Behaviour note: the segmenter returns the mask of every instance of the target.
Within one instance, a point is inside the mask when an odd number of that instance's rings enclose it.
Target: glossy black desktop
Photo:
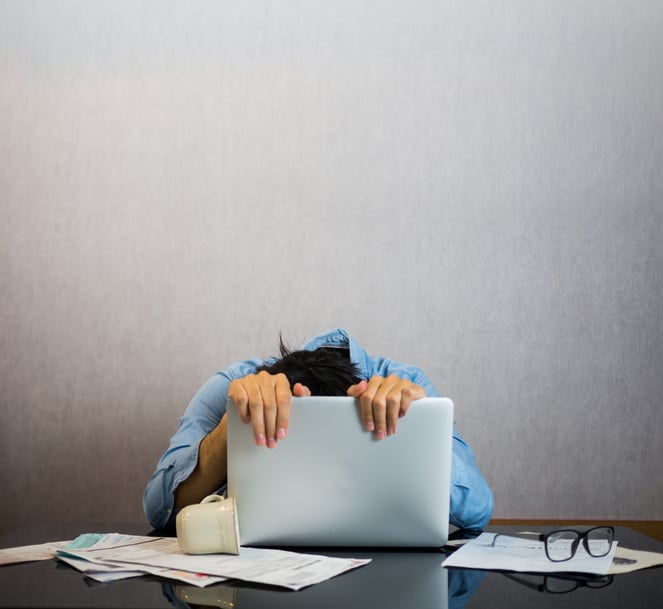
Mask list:
[[[441,568],[444,552],[427,550],[343,549],[315,549],[324,554],[373,558],[370,564],[325,582],[296,592],[238,582],[228,582],[201,589],[150,576],[106,584],[96,583],[77,571],[55,560],[0,566],[0,607],[137,607],[223,607],[228,609],[367,608],[393,609],[530,608],[591,608],[663,607],[663,567],[606,578],[575,577],[570,575],[547,576]],[[71,539],[84,532],[116,532],[139,534],[149,534],[147,527],[114,523],[110,525],[76,525],[31,527],[0,537],[0,548]],[[616,538],[621,545],[635,549],[663,552],[662,543],[624,527],[616,527]],[[523,527],[488,527],[492,531],[518,531]]]

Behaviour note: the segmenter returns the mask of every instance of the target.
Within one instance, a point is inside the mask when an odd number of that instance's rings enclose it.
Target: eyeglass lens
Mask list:
[[[596,527],[583,534],[576,531],[568,530],[564,530],[551,533],[546,540],[546,551],[550,560],[555,561],[561,561],[568,560],[574,556],[580,541],[584,537],[586,551],[592,556],[597,557],[605,556],[610,551],[613,535],[611,527]]]
[[[550,534],[546,541],[546,549],[549,559],[553,561],[561,561],[570,559],[575,553],[579,540],[579,534],[574,531],[558,531]]]
[[[610,551],[613,537],[613,530],[608,527],[597,527],[586,532],[586,547],[589,554],[595,557],[605,556]]]

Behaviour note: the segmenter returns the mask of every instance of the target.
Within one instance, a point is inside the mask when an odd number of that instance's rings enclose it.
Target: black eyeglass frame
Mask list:
[[[497,534],[493,539],[493,546],[500,535],[515,536],[524,536],[533,537],[539,541],[543,541],[546,557],[552,562],[564,562],[572,559],[576,553],[581,540],[585,549],[590,556],[597,558],[605,556],[610,552],[614,538],[614,527],[607,525],[600,525],[589,529],[583,532],[573,529],[558,529],[545,534],[533,533],[518,533],[514,535],[506,534]],[[551,558],[549,551],[548,542],[549,538],[560,533],[572,533],[576,536],[572,543],[570,556],[563,558]],[[609,534],[607,541],[608,549],[600,554],[596,554],[591,551],[589,545],[589,534],[600,529],[606,530]]]

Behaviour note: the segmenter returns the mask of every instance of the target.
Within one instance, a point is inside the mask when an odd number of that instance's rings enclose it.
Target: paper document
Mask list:
[[[120,563],[114,564],[100,564],[66,555],[59,555],[58,559],[83,573],[87,577],[99,582],[105,583],[143,576],[149,574],[174,580],[199,587],[203,587],[225,581],[225,577],[217,577],[171,569],[135,565],[127,563],[126,565]]]
[[[497,534],[484,532],[477,538],[465,544],[443,561],[443,567],[459,567],[489,570],[502,570],[539,573],[571,572],[604,575],[609,573],[615,553],[617,543],[613,542],[610,552],[604,557],[591,557],[580,544],[574,557],[564,562],[554,562],[549,560],[546,555],[543,541],[523,539],[502,534]]]
[[[53,552],[57,549],[67,545],[71,541],[59,541],[49,543],[1,549],[0,550],[0,565],[53,559]]]
[[[202,587],[227,578],[238,579],[250,582],[274,585],[296,590],[325,580],[368,563],[370,559],[339,558],[269,549],[241,548],[239,556],[218,554],[200,555],[189,555],[182,552],[176,538],[164,538],[125,536],[115,534],[103,537],[90,547],[80,548],[70,547],[58,550],[56,554],[63,559],[85,561],[88,572],[96,572],[89,565],[121,567],[118,571],[141,571],[181,580]],[[189,578],[173,577],[173,573],[189,574]]]
[[[620,546],[617,547],[613,561],[608,574],[617,574],[630,572],[651,567],[663,565],[663,554],[655,552],[634,550]]]
[[[227,578],[162,568],[141,566],[131,564],[96,562],[92,560],[75,557],[75,551],[86,550],[97,550],[132,546],[154,541],[155,537],[127,535],[113,533],[111,534],[84,534],[56,550],[57,558],[80,571],[90,578],[105,583],[151,574],[199,586],[205,586],[223,581]]]
[[[101,565],[63,554],[57,557],[59,560],[71,566],[90,578],[103,583],[144,576],[145,572],[120,565]]]

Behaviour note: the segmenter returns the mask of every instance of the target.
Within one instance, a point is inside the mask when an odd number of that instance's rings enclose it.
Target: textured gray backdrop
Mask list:
[[[456,406],[457,422],[496,492],[495,517],[663,519],[663,323],[663,36],[663,4],[657,0],[356,1],[116,2],[7,0],[0,3],[0,396],[1,530],[45,521],[141,521],[143,487],[191,395],[215,370],[245,356],[274,354],[280,330],[293,345],[329,327],[345,326],[371,351],[420,365]]]

